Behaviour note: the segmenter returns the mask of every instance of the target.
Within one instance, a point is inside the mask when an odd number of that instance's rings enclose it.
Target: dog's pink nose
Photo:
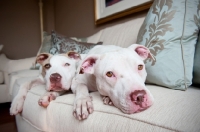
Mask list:
[[[51,73],[50,80],[53,84],[54,83],[60,82],[61,78],[62,78],[60,74],[56,73],[53,73],[52,75]]]
[[[143,107],[142,103],[146,100],[144,99],[146,94],[145,90],[136,90],[130,94],[131,99],[135,104],[141,106],[139,107]]]

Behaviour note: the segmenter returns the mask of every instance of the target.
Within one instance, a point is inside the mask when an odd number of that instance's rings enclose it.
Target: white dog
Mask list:
[[[49,105],[50,101],[55,99],[55,98],[71,88],[71,86],[72,80],[75,75],[76,70],[77,66],[77,62],[82,59],[81,58],[79,54],[75,52],[69,52],[66,54],[52,55],[47,53],[43,53],[38,55],[36,58],[36,62],[41,64],[42,67],[41,74],[38,78],[29,82],[24,83],[20,88],[18,93],[14,99],[13,100],[11,105],[10,112],[11,115],[15,115],[22,111],[23,106],[28,90],[35,85],[42,84],[46,84],[46,89],[48,92],[46,93],[39,99],[38,104],[44,107],[46,107]]]
[[[148,57],[152,58],[149,50],[145,46],[134,44],[127,48],[123,48],[116,46],[112,45],[104,46],[97,46],[92,49],[82,61],[79,68],[80,74],[77,74],[72,83],[72,90],[76,95],[74,103],[74,110],[73,114],[77,119],[82,120],[87,118],[89,114],[93,113],[93,108],[92,99],[89,95],[88,90],[93,91],[98,91],[103,97],[103,102],[106,104],[115,106],[125,113],[129,114],[142,111],[150,107],[153,103],[153,97],[149,91],[145,86],[145,80],[147,75],[144,64],[143,60],[147,59]]]

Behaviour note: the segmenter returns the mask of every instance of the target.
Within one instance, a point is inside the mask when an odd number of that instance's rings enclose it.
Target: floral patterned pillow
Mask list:
[[[200,0],[155,0],[147,15],[140,29],[136,43],[144,45],[149,48],[152,54],[156,57],[156,61],[151,60],[149,59],[145,61],[146,65],[147,75],[146,83],[155,84],[163,86],[174,89],[185,90],[192,84],[192,76],[195,47],[197,41],[200,22],[200,15],[199,17],[200,9]]]
[[[70,51],[74,51],[81,54],[85,54],[89,52],[90,49],[97,45],[101,45],[104,43],[100,42],[96,43],[98,44],[83,42],[81,42],[81,39],[76,40],[73,38],[66,37],[58,34],[54,31],[52,31],[51,36],[51,43],[52,45],[50,51],[51,54],[55,54],[66,53]]]

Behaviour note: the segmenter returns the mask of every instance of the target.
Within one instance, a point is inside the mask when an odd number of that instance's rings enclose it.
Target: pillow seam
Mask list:
[[[184,81],[185,89],[183,90],[187,90],[186,77],[186,69],[185,64],[184,51],[183,43],[182,42],[185,30],[186,17],[187,7],[186,6],[187,0],[185,0],[185,10],[184,17],[183,26],[183,30],[182,35],[180,40],[181,48],[182,53],[181,51],[182,54],[182,58],[184,73]]]

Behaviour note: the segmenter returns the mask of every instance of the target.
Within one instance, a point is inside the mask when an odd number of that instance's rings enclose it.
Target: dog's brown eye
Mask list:
[[[65,63],[65,66],[70,66],[70,64],[69,63]]]
[[[50,64],[46,64],[44,67],[47,69],[48,69],[52,66]]]
[[[106,73],[107,78],[108,77],[112,77],[113,75],[114,74],[110,71]]]
[[[138,65],[138,70],[142,70],[143,69],[143,65]]]

